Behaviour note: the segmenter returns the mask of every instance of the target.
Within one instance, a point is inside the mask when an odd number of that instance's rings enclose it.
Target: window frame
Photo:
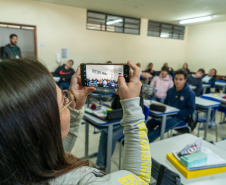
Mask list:
[[[184,40],[185,31],[186,27],[185,26],[177,25],[166,23],[160,22],[149,20],[148,21],[147,36],[156,37],[162,38],[169,39]],[[153,34],[154,35],[151,35],[148,33],[154,30],[156,30],[155,33],[158,33],[158,36]],[[164,33],[166,33],[172,35],[168,37],[164,37],[160,35]],[[154,24],[156,24],[156,26],[152,26],[151,23]],[[178,35],[176,39],[174,34],[176,34]],[[182,35],[182,39],[181,37]],[[157,26],[158,25],[160,26]],[[170,27],[172,28],[169,28]]]
[[[86,25],[86,29],[89,30],[98,31],[102,31],[114,33],[118,33],[134,35],[140,35],[141,21],[141,19],[132,17],[124,16],[108,13],[101,12],[89,10],[87,10]],[[94,20],[96,19],[98,20],[98,18],[88,16],[88,13],[93,13],[100,14],[104,15],[104,25],[100,24],[96,24],[96,25],[100,25],[100,29],[90,29],[88,26],[88,24],[93,24],[89,22],[88,23],[88,19],[92,19],[93,18]],[[107,29],[111,27],[108,25],[107,24],[107,20],[108,16],[117,17],[123,18],[122,19],[122,26],[117,26],[113,25],[112,27],[114,30],[114,31],[110,31]],[[131,19],[137,21],[138,21],[138,23],[134,23],[126,22],[126,19]],[[131,30],[135,30],[139,32],[137,33],[131,33],[125,32],[126,29]],[[137,28],[125,27],[127,26],[125,25],[133,25],[139,27]],[[115,27],[116,28],[120,28],[123,30],[120,32],[115,31]],[[103,20],[103,19],[100,19],[99,17],[99,20]],[[102,26],[104,26],[104,27],[102,30]]]

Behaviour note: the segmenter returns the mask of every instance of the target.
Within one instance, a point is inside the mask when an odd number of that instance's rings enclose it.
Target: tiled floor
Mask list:
[[[73,154],[78,157],[82,157],[84,156],[85,142],[85,124],[81,124],[80,129],[79,136],[72,151]],[[90,125],[89,134],[89,154],[91,154],[95,152],[97,152],[98,148],[100,133],[94,134],[93,133],[94,129],[95,128]],[[111,164],[111,172],[117,171],[119,169],[118,165],[119,161],[119,141],[116,146],[116,148],[112,157]],[[220,114],[221,113],[217,112],[216,119],[216,121],[218,125],[218,141],[220,141],[223,139],[221,138],[226,138],[226,123],[224,124],[219,124],[220,118]],[[216,142],[215,130],[215,126],[212,126],[212,128],[208,129],[207,140],[210,141]],[[91,160],[95,165],[96,159],[96,157],[95,157],[88,159]],[[197,130],[198,132],[197,126],[196,129],[191,133],[197,136]],[[200,131],[200,136],[202,137],[204,133],[204,131]],[[167,134],[165,134],[165,138],[167,138]]]

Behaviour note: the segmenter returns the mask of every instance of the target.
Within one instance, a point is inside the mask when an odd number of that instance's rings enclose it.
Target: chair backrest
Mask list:
[[[152,177],[157,181],[156,185],[181,185],[181,180],[179,175],[170,170],[166,167],[165,166],[160,164],[155,160],[152,157],[152,171],[151,169]]]
[[[144,104],[143,112],[145,116],[145,122],[147,120],[150,112],[150,109],[145,105]]]

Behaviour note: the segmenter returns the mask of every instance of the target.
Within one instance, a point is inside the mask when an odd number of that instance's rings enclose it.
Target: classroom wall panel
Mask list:
[[[219,75],[226,75],[226,22],[218,22],[216,23],[212,23],[199,25],[189,26],[187,30],[188,34],[187,33],[187,37],[185,60],[189,65],[190,70],[195,71],[199,69],[200,68],[204,68],[207,74],[211,68],[216,68],[218,72]]]

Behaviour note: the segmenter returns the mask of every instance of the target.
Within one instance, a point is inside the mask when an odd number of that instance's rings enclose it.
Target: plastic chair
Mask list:
[[[178,130],[186,128],[188,129],[188,133],[191,133],[191,129],[189,125],[188,127],[188,125],[185,121],[183,124],[184,125],[177,126],[172,129],[171,129],[170,133],[170,137],[174,136],[173,135],[172,132],[173,134],[173,130]]]
[[[120,143],[119,156],[119,171],[121,168],[121,161],[122,151],[122,147],[124,143],[124,135],[123,137],[119,139]],[[150,111],[150,109],[145,105],[144,104],[143,112],[145,116],[145,125],[146,123],[147,122]]]
[[[151,174],[153,178],[158,182],[155,183],[150,184],[152,185],[181,185],[181,181],[180,176],[163,165],[159,164],[157,161],[152,158],[152,165]]]

